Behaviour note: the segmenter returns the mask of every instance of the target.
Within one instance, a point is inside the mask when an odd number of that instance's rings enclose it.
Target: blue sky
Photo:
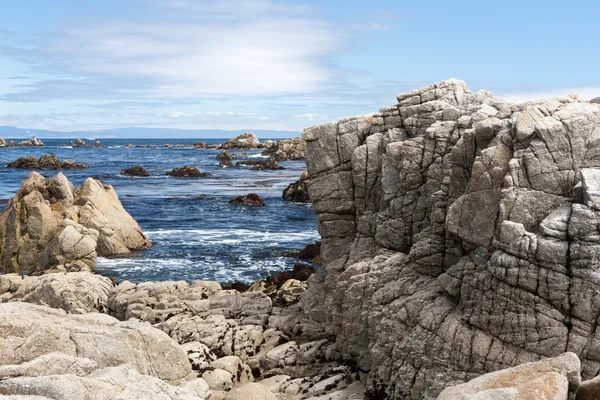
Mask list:
[[[600,3],[587,1],[506,1],[501,2],[457,1],[410,2],[233,0],[202,1],[196,0],[31,0],[27,1],[3,1],[0,30],[0,125],[69,131],[134,126],[198,129],[262,129],[295,130],[357,114],[365,114],[394,103],[397,94],[452,77],[465,80],[472,90],[487,89],[510,100],[517,101],[575,92],[586,98],[600,96],[600,54],[597,43],[597,22],[600,17]]]

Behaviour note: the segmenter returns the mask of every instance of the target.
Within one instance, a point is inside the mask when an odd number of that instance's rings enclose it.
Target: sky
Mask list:
[[[597,43],[597,22],[600,16],[600,2],[584,1],[431,1],[424,2],[382,1],[174,0],[0,0],[0,125],[65,131],[115,128],[135,126],[192,129],[267,129],[301,131],[304,127],[371,112],[395,103],[395,95],[453,77],[466,81],[472,91],[485,89],[514,102],[574,93],[588,99],[600,95],[600,54]]]

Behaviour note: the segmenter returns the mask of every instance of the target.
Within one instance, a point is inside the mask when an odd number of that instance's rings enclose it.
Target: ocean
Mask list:
[[[188,148],[158,148],[168,143],[189,146],[196,142],[221,143],[228,139],[100,139],[104,147],[94,148],[73,148],[68,144],[76,139],[42,139],[47,146],[0,148],[0,207],[13,196],[30,171],[7,168],[7,163],[23,156],[39,156],[53,153],[63,161],[69,160],[90,165],[90,169],[62,171],[77,188],[88,177],[93,177],[113,186],[126,210],[130,213],[153,243],[153,247],[125,256],[97,259],[96,272],[120,281],[209,280],[221,282],[251,282],[293,267],[297,260],[282,255],[300,250],[310,243],[320,239],[316,229],[316,218],[309,204],[286,202],[281,197],[284,187],[298,179],[306,167],[304,161],[288,161],[279,163],[286,169],[275,171],[254,171],[249,167],[221,168],[215,157],[221,150],[203,150]],[[191,164],[213,176],[207,178],[187,179],[169,177],[164,174],[176,167]],[[228,201],[237,196],[250,193],[258,193],[268,205],[264,208],[230,205]],[[121,176],[120,170],[141,164],[152,176],[143,178]],[[262,158],[260,149],[231,153],[250,153],[250,157],[233,160],[256,159]],[[37,171],[49,178],[59,171]],[[127,148],[129,142],[135,146],[154,145],[154,148],[141,147]]]

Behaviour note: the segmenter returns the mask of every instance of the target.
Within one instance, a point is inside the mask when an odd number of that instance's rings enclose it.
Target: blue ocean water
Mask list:
[[[281,255],[302,249],[305,245],[318,239],[315,216],[309,204],[284,202],[281,198],[282,191],[290,183],[298,179],[305,169],[305,161],[288,161],[279,163],[287,169],[278,171],[253,171],[248,167],[222,168],[215,159],[220,150],[202,150],[190,148],[158,148],[168,143],[189,146],[195,142],[220,143],[227,139],[101,139],[104,148],[73,148],[68,145],[72,139],[47,139],[44,147],[22,147],[0,148],[0,201],[4,202],[12,197],[30,171],[7,168],[7,163],[23,156],[38,156],[53,153],[63,161],[69,160],[90,165],[88,170],[62,171],[77,187],[88,177],[94,177],[114,187],[125,208],[138,222],[147,236],[153,241],[153,247],[125,257],[98,258],[96,272],[107,276],[135,282],[169,280],[213,280],[221,282],[243,281],[250,282],[275,272],[290,269],[297,260]],[[181,179],[165,176],[166,172],[176,167],[191,164],[213,176],[208,178],[192,179]],[[258,193],[268,205],[263,208],[230,205],[228,201],[234,197],[249,193]],[[120,170],[140,164],[152,175],[146,178],[120,176]],[[261,150],[250,150],[251,158],[260,158]],[[48,178],[59,171],[38,171]],[[127,148],[129,142],[135,146],[154,145],[154,148],[141,147]]]

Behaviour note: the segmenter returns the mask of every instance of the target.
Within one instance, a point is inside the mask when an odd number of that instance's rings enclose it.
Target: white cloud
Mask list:
[[[340,43],[340,37],[332,27],[306,13],[303,7],[286,5],[269,1],[250,1],[222,0],[215,3],[179,0],[175,2],[165,2],[165,6],[156,10],[174,16],[150,22],[127,20],[103,20],[87,21],[64,27],[41,51],[63,69],[75,75],[91,78],[96,77],[129,82],[118,90],[124,95],[141,94],[155,98],[189,98],[235,96],[269,96],[308,93],[323,89],[334,79],[335,73],[325,60]],[[224,14],[234,19],[223,22]]]
[[[516,103],[520,103],[528,101],[538,100],[548,98],[559,96],[566,96],[570,94],[577,94],[581,99],[590,100],[593,98],[600,96],[600,86],[590,86],[586,87],[559,88],[535,91],[525,91],[521,92],[517,91],[504,93],[499,91],[495,94],[499,97],[509,102]]]

